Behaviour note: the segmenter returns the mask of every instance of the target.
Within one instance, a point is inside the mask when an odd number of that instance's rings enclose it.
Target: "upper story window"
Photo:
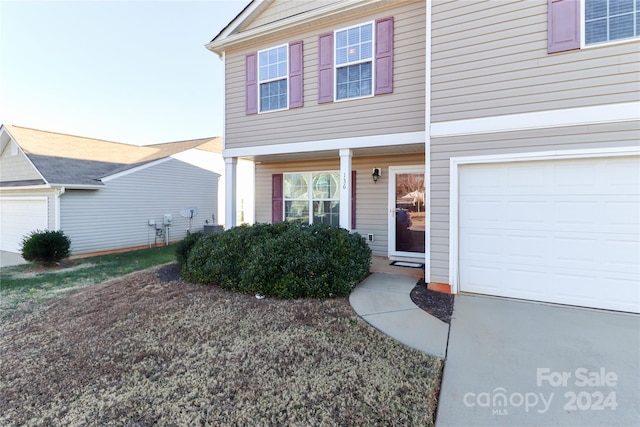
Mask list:
[[[342,100],[367,97],[393,93],[394,55],[394,17],[388,17],[319,35],[318,40],[318,103],[330,103]]]
[[[584,13],[585,21],[585,45],[633,37],[640,35],[640,0],[586,0],[584,5],[585,9]]]
[[[259,95],[259,100],[260,112],[270,111],[284,109],[288,108],[288,51],[287,44],[258,52]]]
[[[245,114],[255,114],[262,112],[298,108],[304,106],[303,63],[303,42],[300,40],[272,48],[247,54],[245,58]]]
[[[366,24],[342,30],[335,32],[336,84],[336,100],[368,96],[373,95],[373,70],[374,66],[373,55],[374,35],[372,22]]]

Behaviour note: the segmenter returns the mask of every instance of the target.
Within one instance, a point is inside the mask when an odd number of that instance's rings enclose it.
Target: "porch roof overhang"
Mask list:
[[[309,141],[294,143],[265,145],[254,147],[231,148],[223,150],[223,158],[240,158],[257,162],[267,162],[301,160],[310,160],[330,158],[338,158],[340,149],[352,149],[354,157],[393,155],[400,154],[417,154],[425,152],[425,132],[412,132],[410,133],[392,134],[340,139]]]

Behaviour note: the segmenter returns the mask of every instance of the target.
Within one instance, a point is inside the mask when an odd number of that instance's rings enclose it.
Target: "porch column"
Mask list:
[[[340,227],[351,231],[352,217],[352,206],[351,202],[352,186],[352,149],[340,149],[340,206],[339,210],[340,216]]]
[[[229,229],[236,226],[236,190],[237,162],[237,158],[233,157],[229,158],[225,158],[225,229]]]

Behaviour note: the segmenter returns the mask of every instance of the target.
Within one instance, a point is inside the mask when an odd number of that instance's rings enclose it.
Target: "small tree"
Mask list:
[[[40,230],[36,230],[25,236],[21,241],[22,246],[21,250],[22,256],[25,260],[34,262],[45,265],[51,265],[69,256],[71,243],[69,238],[61,231]]]

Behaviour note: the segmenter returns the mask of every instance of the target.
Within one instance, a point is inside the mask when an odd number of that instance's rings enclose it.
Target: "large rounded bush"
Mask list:
[[[182,268],[186,262],[189,254],[197,242],[203,235],[200,231],[195,233],[189,233],[180,241],[176,243],[175,248],[176,259]]]
[[[216,284],[228,289],[284,298],[345,296],[349,294],[355,285],[369,274],[371,251],[363,237],[334,226],[318,225],[307,225],[295,222],[283,222],[276,224],[259,224],[252,226],[240,226],[224,232],[203,237],[193,246],[183,267],[183,275],[186,280],[194,282]]]
[[[69,238],[65,235],[63,231],[53,231],[47,230],[43,231],[37,230],[23,237],[21,244],[21,252],[22,256],[25,260],[47,265],[53,264],[69,256],[71,243]]]

